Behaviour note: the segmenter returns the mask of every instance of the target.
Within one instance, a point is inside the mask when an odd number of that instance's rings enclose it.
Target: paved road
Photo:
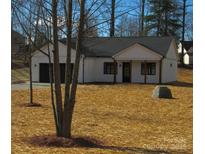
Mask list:
[[[21,83],[15,84],[11,84],[11,90],[18,90],[29,89],[29,82],[25,83]],[[49,83],[33,83],[33,88],[47,88],[51,85]]]

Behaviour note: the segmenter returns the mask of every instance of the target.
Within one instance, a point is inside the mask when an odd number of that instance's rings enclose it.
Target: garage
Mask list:
[[[47,63],[40,63],[39,66],[40,67],[39,72],[39,81],[43,83],[48,83],[50,82],[49,73],[49,64]],[[61,83],[64,83],[65,81],[65,63],[60,63],[60,71]],[[71,66],[71,67],[73,71],[73,63]],[[53,68],[53,64],[50,65],[52,65],[52,69]],[[53,69],[51,70],[53,71]]]

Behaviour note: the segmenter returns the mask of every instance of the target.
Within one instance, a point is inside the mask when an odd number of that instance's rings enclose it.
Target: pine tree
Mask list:
[[[156,35],[157,36],[174,36],[178,38],[179,38],[179,29],[181,28],[181,24],[179,19],[181,15],[181,13],[177,10],[179,10],[179,6],[176,0],[149,0],[150,9],[149,12],[150,12],[145,18],[147,23],[146,30],[148,32]]]

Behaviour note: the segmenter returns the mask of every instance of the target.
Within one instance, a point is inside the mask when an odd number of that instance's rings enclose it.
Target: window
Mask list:
[[[104,74],[114,74],[114,63],[112,62],[105,62],[104,65]],[[117,73],[117,62],[116,64],[116,75]]]
[[[147,65],[146,70],[146,74],[149,75],[156,75],[156,63],[146,63],[146,67]],[[145,75],[145,64],[143,63],[141,63],[141,75]]]

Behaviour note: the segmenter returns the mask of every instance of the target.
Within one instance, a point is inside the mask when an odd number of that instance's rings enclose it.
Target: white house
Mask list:
[[[118,38],[85,38],[83,41],[83,48],[81,52],[81,56],[79,72],[79,77],[78,79],[79,83],[102,82],[114,82],[120,83],[124,82],[141,83],[165,83],[169,82],[176,81],[177,65],[177,51],[176,44],[174,39],[170,37],[140,37]],[[49,72],[48,57],[40,51],[35,51],[32,60],[32,77],[33,81],[38,82],[49,82]],[[66,39],[64,39],[59,41],[59,56],[61,76],[61,81],[64,82],[65,77],[66,49]],[[75,57],[75,39],[72,39],[73,45],[71,53],[71,62],[74,63]],[[48,43],[40,49],[46,53],[48,53]],[[53,48],[50,43],[50,52]],[[51,56],[52,58],[52,51]]]
[[[184,41],[183,45],[184,43],[184,55],[183,60],[184,64],[189,65],[193,65],[193,41]],[[182,42],[180,42],[178,46],[178,51],[179,57],[180,59],[180,55],[182,54]]]

